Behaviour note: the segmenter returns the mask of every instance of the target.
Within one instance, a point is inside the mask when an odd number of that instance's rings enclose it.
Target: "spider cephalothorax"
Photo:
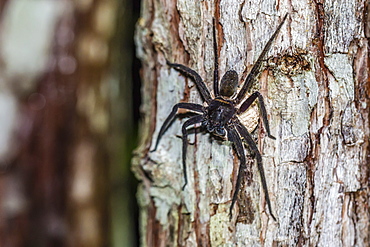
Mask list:
[[[223,99],[222,97],[218,97],[211,101],[204,114],[204,119],[202,122],[202,126],[206,128],[208,132],[212,133],[218,136],[222,137],[226,135],[225,127],[229,123],[231,119],[235,114],[236,110],[232,101]]]
[[[154,149],[151,151],[155,151],[162,136],[175,117],[179,108],[190,110],[197,114],[186,121],[182,127],[182,139],[183,145],[182,151],[183,167],[185,183],[184,188],[187,184],[186,161],[186,156],[188,141],[187,137],[188,133],[187,128],[192,125],[199,124],[212,134],[225,138],[232,142],[240,161],[239,170],[230,208],[230,217],[232,214],[232,210],[237,198],[240,187],[242,171],[246,166],[246,160],[243,145],[243,140],[247,143],[256,160],[261,179],[266,201],[269,209],[270,214],[275,221],[276,219],[272,212],[264,171],[262,164],[262,157],[258,149],[256,144],[248,131],[238,118],[238,115],[246,111],[251,104],[257,99],[260,107],[262,118],[267,134],[270,138],[275,139],[270,132],[264,101],[262,96],[258,91],[249,96],[243,103],[242,101],[254,80],[259,73],[259,69],[264,57],[270,48],[273,40],[277,35],[287,17],[286,14],[282,21],[268,41],[259,57],[248,75],[240,91],[236,94],[237,87],[239,82],[237,73],[233,70],[227,71],[221,80],[220,86],[218,80],[218,61],[215,28],[215,23],[213,26],[214,49],[215,57],[214,80],[213,84],[215,98],[212,98],[210,93],[199,74],[193,70],[183,65],[167,62],[168,65],[183,73],[187,76],[193,79],[202,97],[208,106],[191,103],[179,103],[175,105],[160,129]]]

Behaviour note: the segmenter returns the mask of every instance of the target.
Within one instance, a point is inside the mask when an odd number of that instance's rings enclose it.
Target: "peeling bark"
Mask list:
[[[166,1],[144,0],[136,34],[137,54],[142,62],[143,95],[141,139],[133,160],[133,169],[140,180],[138,198],[141,209],[141,241],[143,246],[369,246],[369,171],[369,109],[367,5],[366,1],[291,1],[287,2],[234,0],[230,1]],[[166,65],[166,60],[183,64],[195,70],[201,75],[208,87],[212,89],[214,60],[212,30],[212,18],[218,22],[217,39],[220,57],[219,72],[221,76],[229,69],[235,69],[240,76],[246,67],[251,68],[263,47],[285,13],[289,13],[289,17],[269,52],[254,90],[259,90],[265,98],[272,133],[278,140],[267,139],[262,124],[252,133],[262,154],[269,192],[278,221],[274,222],[268,215],[254,158],[249,157],[245,180],[240,191],[236,213],[230,222],[228,214],[239,162],[229,143],[216,140],[206,133],[191,135],[187,154],[188,184],[182,191],[183,179],[181,160],[181,128],[185,118],[177,118],[164,135],[156,152],[149,153],[161,125],[175,104],[179,102],[203,103],[193,82]]]

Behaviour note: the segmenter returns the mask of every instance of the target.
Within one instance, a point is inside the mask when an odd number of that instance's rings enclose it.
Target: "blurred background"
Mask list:
[[[0,246],[138,246],[137,220],[138,216],[135,197],[136,181],[130,170],[131,153],[136,144],[140,101],[139,63],[135,56],[133,40],[135,23],[139,15],[141,1],[127,0],[1,0],[0,5],[0,214]]]

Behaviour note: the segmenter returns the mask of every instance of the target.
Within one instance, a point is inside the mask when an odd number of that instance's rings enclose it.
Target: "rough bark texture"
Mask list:
[[[141,208],[141,246],[370,246],[369,215],[369,108],[367,2],[363,0],[323,1],[258,1],[230,0],[226,1],[144,0],[136,34],[137,54],[142,62],[143,95],[141,137],[141,143],[137,150],[133,168],[141,182],[139,187],[138,198]],[[192,81],[166,65],[166,60],[183,64],[198,71],[210,89],[212,88],[214,58],[212,34],[212,19],[219,23],[217,27],[217,38],[220,57],[219,72],[222,76],[228,69],[235,69],[240,74],[256,60],[266,42],[286,12],[289,17],[269,52],[256,89],[260,90],[266,101],[272,133],[278,140],[267,139],[261,126],[254,131],[263,159],[273,210],[278,219],[275,223],[268,214],[260,185],[260,180],[254,160],[249,156],[248,162],[250,170],[243,183],[233,220],[229,220],[228,214],[238,166],[238,160],[229,143],[217,141],[208,134],[199,133],[191,136],[187,162],[189,183],[182,192],[183,178],[181,162],[181,125],[185,119],[176,119],[164,135],[157,152],[149,153],[161,125],[176,102],[203,103]]]

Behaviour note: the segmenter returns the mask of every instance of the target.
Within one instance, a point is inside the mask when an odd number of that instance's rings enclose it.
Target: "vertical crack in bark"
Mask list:
[[[216,50],[219,59],[220,57],[220,52],[223,45],[223,37],[224,37],[222,25],[220,25],[220,0],[215,0],[215,6],[214,17],[215,21],[216,37],[217,51]]]
[[[178,207],[177,213],[178,217],[177,224],[177,246],[181,246],[184,241],[185,243],[185,239],[188,237],[185,238],[183,235],[185,231],[183,230],[185,230],[183,226],[185,226],[184,217],[183,213],[182,215],[182,210],[183,206],[180,204]]]
[[[170,28],[172,34],[170,35],[171,39],[172,37],[176,38],[172,40],[171,45],[171,49],[169,52],[172,54],[165,54],[166,58],[170,60],[171,62],[183,64],[187,66],[189,66],[190,56],[189,52],[186,50],[183,42],[180,37],[180,33],[179,29],[180,23],[181,16],[180,18],[180,13],[176,6],[178,1],[174,1],[174,3],[171,10],[173,12],[169,15],[173,18],[167,20],[171,23]],[[190,93],[189,80],[188,78],[185,78],[184,92],[183,97],[181,101],[184,102],[188,102],[190,97]],[[174,49],[178,52],[175,54],[171,53]],[[182,54],[178,56],[175,56],[179,54]],[[172,60],[168,58],[170,58],[171,56]],[[182,77],[184,76],[180,75],[178,75]]]
[[[172,13],[171,12],[170,16],[173,17],[168,20],[171,23],[170,28],[172,34],[171,37],[175,37],[175,40],[172,40],[171,44],[171,50],[170,52],[172,53],[173,50],[179,51],[180,57],[183,58],[183,61],[170,61],[173,62],[185,64],[189,64],[188,63],[190,59],[190,55],[188,51],[185,48],[184,44],[179,35],[180,31],[179,30],[180,21],[181,17],[180,18],[180,13],[176,6],[177,4],[177,0],[176,2],[175,0],[173,5],[171,5],[171,9]],[[172,57],[173,55],[174,54],[170,54]],[[166,56],[170,55],[166,54]]]
[[[156,216],[156,208],[153,200],[151,198],[151,200],[148,206],[148,219],[146,227],[146,242],[148,246],[159,246],[159,230],[160,226],[157,220],[154,219],[156,219],[155,214]]]
[[[367,135],[369,135],[370,125],[369,113],[370,111],[370,58],[369,54],[370,36],[370,1],[365,1],[364,14],[364,21],[365,35],[367,42],[365,42],[364,47],[366,55],[366,65],[362,66],[367,69],[362,71],[362,80],[358,80],[359,84],[358,88],[362,91],[358,95],[366,104],[366,109],[364,110],[362,115],[366,117],[367,115]],[[367,180],[367,184],[364,185],[370,188],[370,173],[369,169],[370,159],[370,145],[367,141],[366,156],[366,163],[369,166],[364,166],[365,172],[364,170],[365,177]],[[360,76],[357,73],[356,76]]]
[[[198,129],[195,129],[194,146],[193,162],[194,178],[194,190],[196,200],[195,201],[194,220],[193,224],[198,245],[199,246],[211,246],[210,237],[209,239],[210,234],[209,229],[210,231],[209,222],[201,222],[200,204],[201,198],[200,200],[201,193],[199,187],[199,174],[197,170],[197,154],[196,156],[197,148],[197,135]]]
[[[156,94],[158,86],[158,75],[157,71],[159,70],[158,66],[156,66],[151,70],[153,74],[153,83],[149,84],[152,85],[151,88],[150,98],[153,99],[154,104],[151,104],[151,110],[149,116],[150,120],[152,123],[156,123],[157,121],[157,103],[158,105]],[[156,124],[150,124],[150,133],[149,137],[154,138],[152,137],[156,138],[155,137],[154,133],[156,128]],[[145,153],[146,153],[149,151],[151,142],[144,142],[149,144],[148,145],[146,148]],[[151,43],[152,45],[152,41],[150,41]],[[153,57],[157,57],[156,55]],[[156,60],[156,58],[153,59]]]
[[[243,20],[242,12],[245,4],[245,1],[243,1],[240,5],[240,7],[238,11],[239,21],[245,24]]]
[[[325,45],[325,12],[323,3],[319,0],[315,0],[317,16],[317,30],[315,40],[315,44],[317,48],[317,55],[319,66],[316,72],[317,81],[322,83],[319,87],[323,88],[323,95],[325,107],[325,114],[322,128],[321,129],[329,125],[330,123],[331,114],[330,109],[331,109],[329,93],[329,82],[328,75],[331,74],[329,70],[325,64],[325,50],[324,52]]]
[[[253,198],[252,198],[250,193],[252,189],[248,187],[252,186],[253,179],[253,174],[252,167],[254,163],[254,159],[247,155],[246,160],[246,165],[245,170],[244,168],[242,172],[243,174],[242,178],[243,177],[241,185],[239,194],[238,195],[238,205],[239,211],[237,217],[237,222],[240,222],[244,224],[252,224],[256,217],[256,210],[254,207]],[[237,159],[233,161],[235,162],[239,162],[239,160]]]
[[[365,33],[365,37],[369,40],[370,36],[370,6],[369,1],[365,1],[364,11],[363,15],[364,17],[363,21]]]
[[[368,239],[370,231],[370,224],[362,224],[369,221],[369,200],[370,196],[369,192],[370,182],[370,172],[369,168],[370,160],[370,146],[369,142],[370,126],[369,111],[370,113],[370,61],[369,52],[370,30],[370,1],[365,1],[364,4],[363,21],[365,38],[366,38],[360,47],[356,55],[353,63],[356,87],[355,90],[355,100],[356,108],[360,110],[361,115],[365,121],[364,122],[365,135],[367,136],[367,141],[362,145],[365,145],[364,150],[364,161],[360,168],[361,170],[361,181],[362,189],[354,193],[353,213],[356,217],[353,220],[357,226],[355,230],[355,244],[358,243],[357,239]],[[361,103],[366,103],[366,108],[361,107]]]
[[[323,129],[330,124],[330,107],[329,90],[328,86],[329,84],[328,77],[329,71],[325,64],[325,54],[324,50],[325,44],[325,21],[324,23],[325,13],[323,2],[323,0],[314,0],[317,18],[316,29],[316,33],[313,41],[313,45],[316,46],[316,55],[318,62],[315,74],[319,89],[322,93],[318,95],[317,105],[314,107],[310,117],[311,123],[318,122],[319,109],[318,109],[320,102],[324,103],[324,110],[325,112],[322,125],[317,131],[317,134],[311,131],[310,136],[311,146],[310,153],[305,160],[308,166],[307,173],[307,185],[309,189],[308,193],[311,207],[308,211],[309,213],[307,221],[308,236],[311,236],[311,227],[308,227],[312,224],[314,212],[316,207],[315,202],[316,201],[314,192],[315,188],[315,184],[314,180],[315,174],[315,165],[320,155],[320,136]],[[301,234],[298,242],[307,242],[303,235]],[[309,245],[311,242],[309,239],[308,241]],[[322,102],[319,97],[323,98]]]

